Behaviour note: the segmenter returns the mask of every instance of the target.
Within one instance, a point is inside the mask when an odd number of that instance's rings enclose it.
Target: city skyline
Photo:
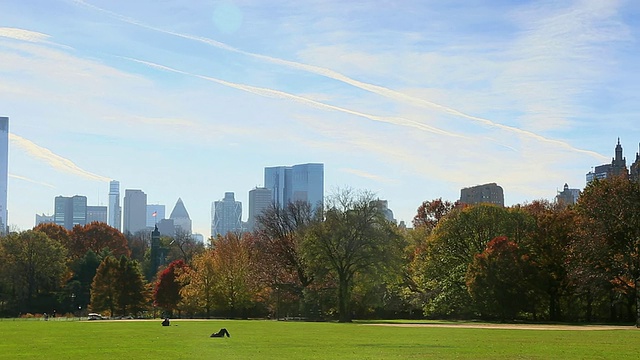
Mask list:
[[[409,224],[422,201],[437,198],[456,201],[462,188],[494,182],[504,188],[505,206],[555,196],[565,183],[583,189],[587,171],[609,161],[619,136],[630,162],[640,143],[639,104],[640,3],[633,1],[582,0],[558,2],[540,1],[494,2],[376,2],[310,1],[305,3],[244,1],[181,2],[52,0],[45,5],[29,2],[3,2],[0,26],[0,117],[9,117],[8,225],[24,229],[32,228],[35,214],[52,214],[55,196],[85,195],[91,205],[109,205],[109,180],[119,180],[121,189],[141,189],[149,196],[148,203],[170,206],[180,197],[191,215],[194,233],[210,234],[210,205],[225,192],[235,192],[236,200],[248,205],[248,191],[263,185],[263,168],[285,164],[324,163],[325,196],[339,186],[370,190],[388,201],[396,219]]]

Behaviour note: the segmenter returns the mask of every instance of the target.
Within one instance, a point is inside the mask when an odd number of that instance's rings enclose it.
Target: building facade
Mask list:
[[[129,233],[134,234],[138,231],[142,230],[146,230],[146,218],[147,196],[143,191],[135,189],[125,189],[124,204],[123,233]]]
[[[120,191],[119,193],[120,186],[119,181],[113,180],[110,181],[109,190],[108,218],[107,221],[108,225],[120,231],[122,230],[121,224],[122,214],[122,209],[120,205]]]
[[[486,203],[504,206],[504,195],[502,187],[494,183],[485,184],[461,189],[460,203],[469,204],[469,205]]]
[[[562,192],[558,192],[556,198],[556,202],[564,206],[575,205],[580,195],[580,189],[573,189],[569,188],[569,185],[565,183],[564,187]]]
[[[70,197],[56,196],[54,204],[54,223],[63,227],[71,231],[75,225],[79,225],[83,226],[87,224],[87,200],[86,196],[74,195],[76,196]]]
[[[192,234],[192,221],[181,198],[179,198],[176,203],[171,213],[169,218],[173,220],[176,230],[183,233]]]
[[[597,166],[591,171],[586,174],[586,182],[589,183],[596,179],[604,179],[613,176],[629,176],[629,171],[626,165],[626,159],[623,155],[623,149],[620,142],[620,138],[618,138],[618,142],[615,148],[615,155],[612,159],[611,164],[605,164]]]
[[[87,212],[86,223],[88,224],[92,222],[98,222],[107,223],[107,215],[108,213],[107,206],[87,206]]]
[[[249,203],[247,225],[247,231],[252,231],[255,229],[257,217],[262,214],[265,210],[269,208],[273,202],[271,189],[266,188],[255,188],[249,191]]]
[[[265,168],[264,179],[265,188],[271,190],[272,198],[273,203],[281,208],[290,202],[302,201],[309,202],[314,209],[321,208],[324,201],[324,165],[321,163],[309,163],[290,166],[285,166],[269,167]]]
[[[42,215],[38,214],[36,214],[35,226],[42,224],[55,223],[54,219],[54,215],[46,215],[43,213]]]
[[[8,187],[8,162],[9,138],[8,140],[9,132],[9,117],[0,117],[0,235],[5,235],[8,231],[8,213],[7,209]]]
[[[225,192],[225,195],[223,199],[219,201],[215,201],[212,205],[212,219],[211,236],[215,238],[219,235],[223,236],[230,232],[239,233],[243,231],[242,223],[241,219],[242,215],[242,206],[241,202],[235,201],[234,192]]]

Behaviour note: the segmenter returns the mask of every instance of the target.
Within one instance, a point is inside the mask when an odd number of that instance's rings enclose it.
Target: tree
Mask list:
[[[234,233],[228,233],[224,236],[220,236],[214,243],[214,247],[212,256],[214,271],[216,275],[214,279],[214,298],[216,307],[232,316],[237,316],[250,307],[254,298],[258,291],[253,274],[254,267],[251,255],[250,242],[246,238],[252,235],[240,236]]]
[[[304,243],[305,255],[318,274],[326,274],[336,279],[338,286],[338,313],[340,322],[351,322],[351,298],[352,290],[357,280],[366,277],[370,279],[380,278],[396,269],[403,249],[402,238],[395,232],[394,225],[384,218],[372,194],[368,192],[355,192],[351,190],[340,190],[327,199],[323,222],[314,225],[309,231]]]
[[[418,207],[416,215],[413,220],[413,224],[415,228],[425,228],[429,233],[433,230],[441,219],[453,210],[457,206],[462,206],[457,203],[453,203],[449,201],[443,201],[442,198],[438,198],[431,201],[425,201]]]
[[[68,230],[62,226],[51,223],[42,223],[33,228],[34,231],[39,231],[45,233],[50,239],[58,241],[60,243],[68,249],[70,242],[70,234]]]
[[[99,256],[90,249],[84,256],[71,262],[70,267],[72,274],[71,278],[67,281],[65,295],[66,296],[65,303],[71,305],[71,311],[73,311],[79,307],[82,308],[86,308],[91,301],[91,286],[101,261]]]
[[[137,261],[128,259],[122,255],[119,261],[114,256],[107,256],[103,260],[98,268],[92,284],[91,299],[91,309],[96,312],[108,310],[111,316],[117,313],[123,316],[132,314],[136,314],[145,309],[150,298],[149,288],[144,279]]]
[[[485,316],[494,317],[499,317],[502,321],[514,319],[519,312],[527,308],[529,288],[528,283],[533,275],[533,268],[527,255],[522,254],[517,244],[510,241],[505,237],[497,237],[489,242],[486,248],[481,254],[477,254],[467,270],[466,283],[470,294]]]
[[[178,280],[182,285],[180,292],[182,300],[179,306],[192,313],[204,310],[206,317],[209,318],[215,303],[216,266],[213,254],[213,250],[207,250],[194,256],[192,263],[189,267],[184,268],[179,271]]]
[[[66,268],[65,263],[66,250],[58,241],[50,239],[44,232],[29,230],[18,233],[11,233],[5,237],[0,239],[0,282],[5,284],[5,292],[4,296],[12,304],[14,309],[21,312],[36,311],[46,311],[50,309],[51,303],[38,306],[35,302],[39,296],[45,296],[60,288]]]
[[[630,320],[635,320],[636,326],[640,328],[640,269],[640,183],[633,181],[624,176],[614,176],[601,180],[595,180],[588,184],[578,201],[577,210],[580,217],[580,228],[584,231],[573,248],[584,262],[584,274],[591,274],[595,277],[600,273],[604,273],[611,286],[612,291],[623,295],[627,300],[627,315]],[[632,313],[634,305],[636,312]]]
[[[131,255],[130,251],[127,245],[127,240],[121,232],[114,228],[102,222],[93,222],[83,226],[77,225],[72,229],[70,237],[70,243],[68,247],[71,258],[75,259],[83,256],[89,249],[99,254],[104,248],[108,248],[115,256],[119,256],[123,255],[127,257]]]
[[[257,225],[256,236],[252,238],[256,250],[260,255],[256,260],[257,276],[268,286],[278,292],[278,298],[282,297],[281,291],[286,292],[304,302],[304,291],[314,280],[302,252],[301,246],[307,229],[317,219],[310,203],[301,201],[287,203],[283,208],[273,205],[266,209],[257,219]]]
[[[469,316],[474,312],[470,306],[472,302],[467,289],[465,278],[468,266],[474,259],[475,255],[484,251],[488,242],[497,237],[506,236],[517,244],[524,242],[532,230],[534,223],[530,216],[518,208],[508,209],[488,204],[481,204],[454,210],[440,221],[428,239],[424,251],[420,253],[420,283],[425,292],[427,299],[424,308],[425,314],[444,316]]]
[[[193,239],[192,234],[180,228],[171,239],[169,243],[169,252],[168,257],[170,261],[181,259],[187,264],[190,264],[195,255],[204,251],[204,245],[201,243]]]
[[[177,278],[181,270],[188,266],[181,260],[175,260],[168,265],[167,268],[162,271],[158,277],[154,292],[154,305],[162,308],[171,315],[174,311],[179,309],[179,305],[182,299],[180,292],[182,285]]]

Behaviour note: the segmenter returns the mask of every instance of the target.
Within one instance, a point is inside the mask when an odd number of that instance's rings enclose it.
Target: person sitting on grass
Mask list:
[[[162,326],[170,326],[170,321],[168,317],[166,318],[162,321]]]
[[[210,338],[211,337],[224,337],[225,335],[228,337],[230,337],[230,335],[226,328],[223,328],[218,331],[218,332],[211,334]]]

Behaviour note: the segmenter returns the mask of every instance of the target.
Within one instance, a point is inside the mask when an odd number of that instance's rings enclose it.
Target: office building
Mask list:
[[[379,200],[375,200],[375,205],[382,214],[384,215],[385,219],[395,224],[397,222],[395,218],[394,217],[393,211],[388,207],[388,202],[387,200],[383,200],[377,199]]]
[[[181,198],[179,198],[176,203],[171,213],[169,218],[173,220],[177,232],[192,234],[192,222],[187,211],[185,206]]]
[[[230,232],[239,233],[243,231],[241,218],[242,214],[242,206],[241,202],[235,200],[233,192],[226,192],[224,198],[220,201],[215,201],[212,205],[212,225],[211,236],[215,238],[219,235],[223,236]]]
[[[580,195],[580,189],[570,189],[568,185],[565,182],[564,186],[563,191],[558,193],[555,198],[557,203],[564,206],[575,205]]]
[[[55,199],[54,208],[54,223],[63,227],[71,231],[75,225],[83,226],[87,224],[87,200],[86,196],[76,195],[72,197],[57,196]]]
[[[461,189],[461,193],[460,202],[469,205],[486,203],[487,204],[493,204],[501,206],[504,206],[504,197],[503,188],[494,183],[485,184]]]
[[[8,184],[8,172],[9,128],[9,117],[0,117],[0,235],[5,235],[8,231],[8,215],[7,206]]]
[[[593,170],[586,174],[586,182],[589,183],[596,179],[604,179],[613,176],[629,176],[629,172],[626,166],[626,159],[623,155],[623,149],[620,142],[620,140],[618,137],[618,142],[615,148],[615,155],[612,159],[612,162],[609,164],[605,164],[597,166]]]
[[[153,229],[157,223],[161,220],[165,218],[165,205],[155,204],[148,204],[146,208],[146,227]]]
[[[273,202],[272,197],[271,190],[267,188],[255,188],[249,191],[249,203],[247,225],[247,231],[251,231],[255,230],[256,221],[257,217],[263,213],[266,209],[270,207]]]
[[[123,233],[128,234],[126,233],[134,234],[139,231],[146,230],[146,218],[147,196],[143,191],[135,189],[126,189],[124,199]]]
[[[86,223],[88,224],[94,222],[108,223],[107,222],[107,206],[87,206],[87,212]]]
[[[109,189],[108,219],[107,223],[112,227],[120,231],[122,230],[121,224],[122,214],[122,209],[120,205],[120,194],[119,190],[120,186],[119,181],[114,180],[110,182]]]
[[[42,215],[38,214],[36,214],[35,226],[42,224],[55,223],[53,215],[46,215],[43,213]]]
[[[265,177],[264,181],[265,187],[272,191],[272,200],[278,207],[283,207],[290,202],[302,201],[309,202],[314,209],[322,206],[324,199],[324,165],[320,163],[310,163],[291,166],[265,167]]]
[[[636,158],[634,162],[630,167],[630,179],[637,182],[640,182],[640,152],[639,152],[637,153],[636,154]]]
[[[156,225],[156,226],[158,230],[162,236],[174,237],[176,234],[176,228],[173,220],[171,219],[160,219]]]

